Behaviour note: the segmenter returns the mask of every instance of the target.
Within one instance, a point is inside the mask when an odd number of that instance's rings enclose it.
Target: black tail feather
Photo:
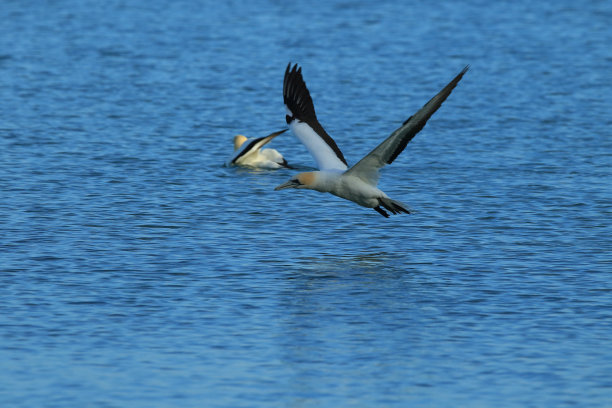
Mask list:
[[[393,214],[398,214],[403,213],[410,214],[410,211],[401,203],[397,201],[393,200],[389,198],[379,198],[378,201],[380,206],[384,207],[385,209],[389,211]]]
[[[380,214],[386,218],[389,218],[389,214],[384,211],[380,206],[376,206],[378,207],[374,207],[374,211],[375,210]]]

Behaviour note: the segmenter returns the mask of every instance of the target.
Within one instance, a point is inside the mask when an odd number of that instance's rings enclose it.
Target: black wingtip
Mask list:
[[[300,114],[305,114],[314,116],[316,119],[316,115],[314,112],[314,107],[307,88],[301,73],[301,68],[297,63],[293,65],[290,61],[285,71],[283,83],[283,100],[295,116],[297,111],[301,110]],[[304,120],[300,116],[299,120]]]
[[[470,68],[470,66],[469,64],[465,66],[461,71],[455,78],[454,81],[457,81],[457,83]]]
[[[286,68],[285,73],[285,79],[287,79],[287,76],[291,73],[295,73],[297,69],[298,65],[296,62],[292,68],[292,64],[293,63],[289,62]]]
[[[465,74],[470,69],[470,65],[466,65],[461,72],[454,77],[441,91],[432,98],[416,113],[403,122],[403,126],[409,125],[414,118],[414,125],[397,146],[395,150],[386,161],[387,164],[391,164],[404,149],[409,142],[415,135],[421,131],[429,119],[437,110],[451,93]]]
[[[342,163],[348,165],[346,160],[335,142],[326,132],[322,126],[318,121],[315,111],[314,105],[308,89],[306,85],[301,72],[301,68],[297,63],[292,66],[290,61],[286,69],[283,84],[283,95],[284,103],[292,115],[286,115],[286,123],[289,124],[295,120],[307,123],[330,147],[334,152]]]

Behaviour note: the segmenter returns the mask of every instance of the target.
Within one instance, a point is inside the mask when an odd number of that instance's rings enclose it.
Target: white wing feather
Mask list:
[[[320,170],[340,170],[344,171],[348,168],[346,164],[341,161],[332,149],[307,123],[294,120],[288,125],[294,134],[305,146],[314,159],[317,165]]]

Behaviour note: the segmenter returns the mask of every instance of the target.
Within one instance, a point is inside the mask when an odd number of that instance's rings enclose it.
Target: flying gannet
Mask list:
[[[261,150],[261,148],[272,140],[272,139],[288,130],[287,128],[264,137],[248,139],[242,135],[236,135],[233,140],[234,144],[234,153],[232,157],[226,164],[230,166],[234,165],[257,168],[273,169],[282,168],[290,168],[287,162],[277,150],[269,148]]]
[[[291,188],[308,189],[329,193],[375,210],[384,217],[390,217],[385,209],[394,214],[410,212],[404,204],[390,198],[382,191],[376,187],[379,179],[379,169],[393,162],[415,135],[422,130],[428,120],[447,98],[469,68],[468,65],[447,85],[418,111],[407,120],[385,140],[356,164],[349,168],[346,160],[335,142],[326,132],[317,119],[312,99],[301,74],[301,68],[296,63],[292,69],[290,62],[284,75],[283,94],[286,111],[286,121],[293,133],[306,147],[317,163],[319,171],[299,173],[286,182],[276,187],[275,190]]]

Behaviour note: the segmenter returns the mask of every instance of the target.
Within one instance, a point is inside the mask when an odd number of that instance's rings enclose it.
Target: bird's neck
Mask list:
[[[339,179],[341,174],[340,172],[322,171],[316,171],[312,172],[313,178],[308,188],[321,192],[329,192],[333,191]]]

